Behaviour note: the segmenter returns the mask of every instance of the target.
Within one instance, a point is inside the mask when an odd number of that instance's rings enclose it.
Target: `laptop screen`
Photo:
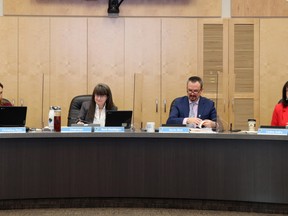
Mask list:
[[[107,111],[106,112],[105,126],[116,126],[120,127],[122,126],[126,128],[124,129],[128,129],[131,127],[132,111],[124,110],[120,111],[111,110]]]
[[[7,107],[0,107],[0,127],[24,127],[26,123],[26,119],[27,107],[21,106],[11,106]]]

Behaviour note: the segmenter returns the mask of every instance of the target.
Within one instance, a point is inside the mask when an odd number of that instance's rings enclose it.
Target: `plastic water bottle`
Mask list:
[[[51,131],[54,130],[54,112],[55,108],[54,110],[55,107],[54,106],[50,106],[48,117],[48,126]]]

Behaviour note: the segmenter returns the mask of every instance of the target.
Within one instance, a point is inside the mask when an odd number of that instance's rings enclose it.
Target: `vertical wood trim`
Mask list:
[[[253,20],[254,26],[254,117],[257,121],[256,123],[256,127],[259,127],[260,125],[260,21],[259,19],[255,19]]]

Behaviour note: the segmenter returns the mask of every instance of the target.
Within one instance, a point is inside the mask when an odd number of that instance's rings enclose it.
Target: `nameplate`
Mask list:
[[[105,132],[103,133],[108,132],[112,132],[110,133],[117,132],[125,132],[125,128],[123,127],[94,127],[94,132]]]
[[[187,127],[159,127],[159,133],[189,133],[189,128]]]
[[[86,126],[73,126],[67,127],[63,126],[65,127],[61,127],[61,132],[66,133],[88,133],[92,132],[92,127]]]
[[[288,135],[288,129],[281,129],[277,128],[279,129],[267,128],[259,128],[257,134],[262,135]]]
[[[26,133],[26,127],[0,127],[0,133]]]

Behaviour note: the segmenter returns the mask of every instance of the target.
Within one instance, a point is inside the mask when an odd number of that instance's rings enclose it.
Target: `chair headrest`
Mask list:
[[[73,109],[80,109],[82,105],[82,104],[84,101],[88,101],[91,100],[91,95],[81,95],[77,96],[72,99],[70,107]]]

